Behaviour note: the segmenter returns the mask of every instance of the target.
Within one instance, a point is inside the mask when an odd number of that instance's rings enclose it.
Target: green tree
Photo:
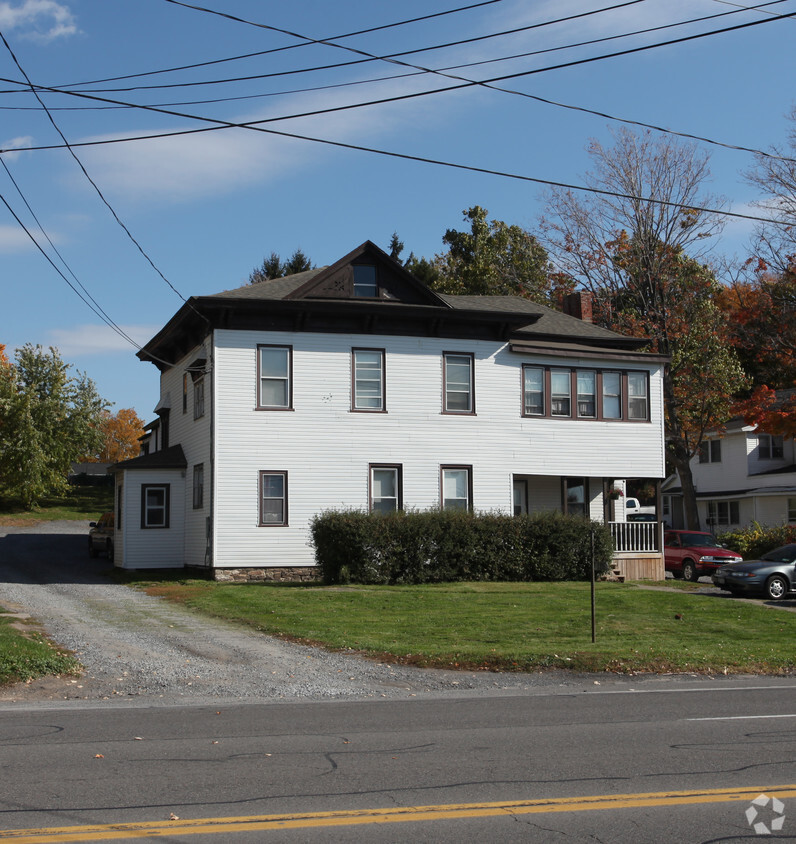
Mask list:
[[[509,225],[499,220],[487,220],[488,211],[480,206],[473,206],[463,212],[464,220],[471,222],[469,231],[447,230],[442,239],[449,249],[435,260],[440,275],[431,286],[438,291],[453,294],[498,295],[515,295],[546,303],[550,297],[549,263],[546,250],[535,237],[517,225]]]
[[[260,266],[253,269],[249,276],[248,283],[253,284],[302,272],[314,268],[311,261],[300,248],[297,248],[289,259],[283,262],[279,255],[273,251],[265,258]]]
[[[695,210],[700,207],[721,205],[721,200],[705,195],[703,189],[709,175],[708,158],[693,145],[623,130],[616,133],[614,147],[607,148],[594,141],[588,149],[595,166],[585,180],[596,191],[584,200],[563,189],[550,191],[548,218],[542,222],[555,267],[593,295],[595,319],[603,326],[650,340],[650,350],[671,357],[664,369],[664,413],[668,456],[678,471],[683,487],[685,515],[690,529],[700,527],[690,463],[708,430],[721,429],[732,413],[730,397],[745,385],[745,375],[729,342],[726,318],[715,302],[720,289],[712,270],[704,263],[709,239],[722,229],[719,217]]]
[[[56,349],[52,348],[47,353],[41,347],[28,344],[16,352],[16,362],[0,367],[0,485],[5,493],[20,499],[27,509],[31,509],[42,496],[65,491],[70,462],[100,448],[102,437],[99,421],[108,404],[99,396],[92,380],[82,373],[72,376]]]

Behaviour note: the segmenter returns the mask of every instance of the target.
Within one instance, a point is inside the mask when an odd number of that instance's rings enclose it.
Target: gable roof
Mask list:
[[[193,348],[214,328],[424,336],[466,339],[497,339],[510,342],[513,352],[548,350],[561,355],[583,353],[584,347],[629,358],[657,361],[662,358],[639,351],[647,342],[614,332],[516,296],[464,296],[436,293],[421,283],[398,262],[368,240],[331,265],[280,278],[256,282],[208,296],[191,297],[159,333],[138,352],[139,359],[152,361],[163,371]],[[356,297],[353,286],[354,266],[375,265],[378,275],[378,296]]]

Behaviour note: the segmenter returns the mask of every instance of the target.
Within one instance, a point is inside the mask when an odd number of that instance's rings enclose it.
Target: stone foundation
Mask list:
[[[321,578],[320,568],[316,566],[297,567],[283,566],[285,567],[215,569],[213,573],[215,581],[221,582],[319,582]]]

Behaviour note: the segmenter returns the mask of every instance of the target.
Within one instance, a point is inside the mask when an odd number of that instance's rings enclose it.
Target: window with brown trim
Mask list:
[[[475,414],[474,378],[474,357],[472,353],[450,352],[443,352],[443,413]]]
[[[616,371],[596,369],[556,367],[522,364],[522,416],[567,419],[617,421],[649,421],[649,373],[645,371]]]
[[[205,410],[205,380],[203,375],[195,380],[193,386],[194,392],[193,417],[195,420],[204,416]]]
[[[385,513],[394,512],[403,509],[402,492],[402,465],[370,464],[369,469],[369,511]]]
[[[193,509],[203,509],[204,472],[204,468],[203,463],[195,465],[193,469]]]
[[[379,294],[376,265],[358,264],[352,265],[353,273],[353,295],[357,298],[378,298]]]
[[[170,518],[170,484],[141,484],[141,529],[156,529],[169,528]]]
[[[472,465],[466,465],[456,466],[454,465],[440,466],[441,504],[441,509],[472,510]]]
[[[188,381],[189,377],[187,372],[183,373],[182,394],[182,410],[183,414],[187,414],[188,402]]]
[[[292,346],[265,345],[257,345],[257,409],[272,410],[292,410]]]
[[[286,471],[271,471],[265,470],[259,472],[259,502],[260,526],[288,526],[288,476]]]
[[[386,410],[385,352],[383,349],[374,349],[354,348],[352,352],[352,410],[377,412]]]

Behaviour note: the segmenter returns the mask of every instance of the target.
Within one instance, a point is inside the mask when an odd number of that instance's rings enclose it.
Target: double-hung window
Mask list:
[[[580,418],[596,418],[597,414],[596,399],[596,379],[597,373],[593,370],[578,370],[576,374],[577,394],[577,416]]]
[[[193,417],[195,420],[204,416],[205,410],[205,380],[203,374],[194,381],[193,389],[194,389]]]
[[[203,507],[204,470],[203,464],[198,464],[194,466],[193,473],[193,509],[202,509]]]
[[[784,454],[784,438],[780,436],[765,434],[758,435],[758,455],[759,459],[765,459],[769,460],[782,459]]]
[[[648,401],[649,403],[648,391],[649,375],[645,372],[628,372],[628,418],[631,420],[646,420],[649,418],[648,411]]]
[[[468,510],[472,509],[472,466],[441,466],[442,509]]]
[[[541,367],[523,366],[523,414],[527,416],[543,416],[545,412],[545,370]]]
[[[258,349],[258,398],[257,405],[259,409],[289,410],[292,406],[292,346],[282,346],[260,345]]]
[[[141,484],[141,529],[164,528],[169,528],[170,490],[170,484]]]
[[[353,394],[352,409],[359,411],[385,411],[385,350],[371,349],[353,349],[352,353],[353,363]]]
[[[445,413],[475,413],[474,388],[474,358],[472,354],[466,353],[454,353],[446,352],[443,356],[443,366],[444,388],[443,409]]]
[[[721,462],[721,440],[717,439],[710,439],[702,442],[699,447],[698,458],[698,463],[717,463]]]
[[[622,396],[621,385],[622,377],[620,372],[602,372],[602,414],[604,419],[622,419]]]
[[[384,513],[394,512],[402,508],[402,475],[401,466],[395,465],[381,465],[371,464],[370,469],[370,511]]]
[[[571,414],[571,370],[553,369],[550,374],[551,382],[551,416],[569,417]]]
[[[261,471],[259,475],[260,491],[260,526],[286,526],[288,522],[287,471]]]
[[[715,526],[725,526],[739,524],[739,502],[737,501],[711,501],[707,502],[708,514],[708,524]]]
[[[355,298],[378,298],[379,294],[376,266],[372,265],[355,264],[353,267],[353,293]]]

